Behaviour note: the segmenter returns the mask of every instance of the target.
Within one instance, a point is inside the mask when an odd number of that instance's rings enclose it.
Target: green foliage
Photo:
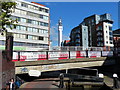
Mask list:
[[[13,13],[16,6],[16,3],[14,2],[0,2],[1,6],[0,20],[0,28],[2,32],[6,32],[7,34],[7,31],[6,26],[10,28],[11,29],[15,28],[17,24],[15,23],[17,23],[17,19],[15,20],[14,20],[10,18],[12,13]]]

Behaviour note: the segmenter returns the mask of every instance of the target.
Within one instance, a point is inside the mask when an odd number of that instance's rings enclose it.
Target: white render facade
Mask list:
[[[12,13],[12,17],[10,18],[15,19],[19,20],[18,21],[16,28],[12,29],[13,30],[8,29],[9,32],[13,32],[14,40],[14,46],[31,46],[36,47],[45,46],[49,46],[50,32],[50,19],[49,8],[48,8],[43,5],[33,2],[32,3],[30,2],[25,1],[21,0],[16,0],[17,5],[15,9],[15,11],[16,12]],[[5,42],[5,38],[4,36],[0,36],[0,41],[3,45]]]
[[[103,26],[104,38],[104,42],[105,46],[113,47],[114,45],[113,46],[113,41],[112,30],[110,30],[110,27],[112,27],[112,24],[104,22],[103,21]]]

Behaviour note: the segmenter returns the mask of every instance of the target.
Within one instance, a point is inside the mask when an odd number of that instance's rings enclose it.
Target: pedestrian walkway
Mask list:
[[[20,88],[21,89],[17,89],[19,90],[23,89],[22,90],[30,89],[29,90],[37,89],[41,90],[39,89],[44,89],[42,88],[49,90],[47,89],[52,90],[54,88],[56,88],[58,90],[59,86],[59,78],[47,78],[43,79],[38,79],[34,81],[30,82],[27,82],[23,84]],[[104,79],[104,81],[107,86],[112,88],[113,86],[113,78],[112,78],[105,76]],[[120,90],[120,89],[113,89],[116,90]],[[65,88],[64,87],[64,89],[65,89]]]
[[[55,88],[60,88],[58,86],[58,82],[54,82],[59,79],[53,78],[47,78],[45,79],[38,79],[34,81],[30,82],[27,82],[23,84],[20,88],[20,90],[22,89],[22,90],[27,89],[31,90],[30,89],[32,90],[33,89],[42,89],[43,88],[51,90],[49,89],[52,88],[50,89]],[[19,89],[18,88],[18,90],[19,90]]]

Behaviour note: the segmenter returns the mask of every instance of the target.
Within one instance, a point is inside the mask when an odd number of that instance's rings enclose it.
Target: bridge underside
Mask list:
[[[47,60],[43,61],[45,60],[37,61],[30,61],[20,62],[22,61],[15,62],[15,66],[16,66],[15,70],[16,72],[14,73],[19,74],[24,74],[29,72],[29,70],[39,70],[41,72],[53,71],[62,70],[72,69],[76,68],[91,67],[98,66],[111,65],[115,64],[115,62],[114,58],[110,57],[109,58],[105,57],[102,57],[98,58],[84,58],[74,59],[58,60]]]

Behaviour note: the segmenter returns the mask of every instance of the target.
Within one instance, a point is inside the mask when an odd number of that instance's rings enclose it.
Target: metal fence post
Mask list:
[[[88,59],[88,50],[86,50],[86,56]]]
[[[46,58],[48,61],[48,51],[46,51]]]
[[[70,50],[69,52],[69,60],[70,58]]]
[[[101,58],[102,56],[102,50],[101,52]]]
[[[18,52],[18,61],[20,61],[20,52]]]

